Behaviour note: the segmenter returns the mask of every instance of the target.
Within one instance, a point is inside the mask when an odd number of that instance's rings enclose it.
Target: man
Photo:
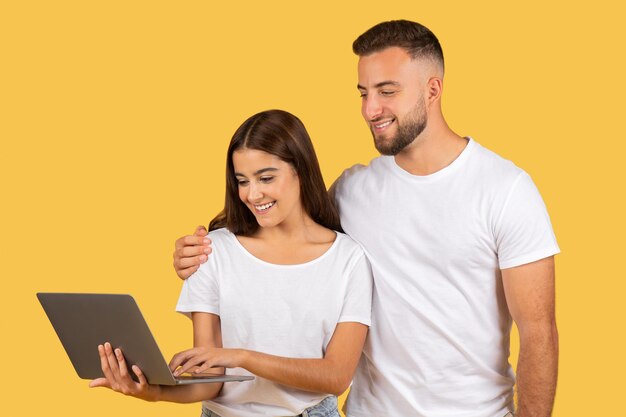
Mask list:
[[[430,30],[412,21],[388,21],[372,27],[355,41],[352,48],[359,57],[357,85],[362,97],[362,113],[371,130],[380,156],[366,166],[355,166],[345,171],[331,189],[340,213],[343,230],[364,246],[372,265],[375,282],[371,330],[346,404],[349,417],[373,416],[502,417],[513,411],[514,374],[508,362],[511,319],[517,324],[520,336],[520,353],[517,368],[518,417],[550,416],[556,387],[558,342],[554,313],[554,256],[559,251],[545,206],[530,177],[520,169],[479,145],[473,139],[460,137],[447,126],[441,111],[444,64],[440,43]],[[202,227],[194,235],[177,240],[174,265],[181,278],[187,278],[210,253]]]

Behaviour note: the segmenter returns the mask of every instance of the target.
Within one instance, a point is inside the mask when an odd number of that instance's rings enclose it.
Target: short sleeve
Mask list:
[[[349,192],[353,189],[348,182],[353,180],[357,174],[367,167],[361,164],[356,164],[351,167],[344,170],[331,186],[329,190],[330,197],[335,204],[340,204],[342,199],[347,197]]]
[[[373,280],[371,267],[365,255],[361,253],[358,260],[355,263],[349,275],[341,313],[338,322],[358,322],[370,326],[371,322],[371,311],[373,284]]]
[[[219,315],[219,283],[215,273],[211,270],[212,263],[209,258],[209,261],[201,266],[194,274],[184,281],[176,308],[176,311],[180,312],[188,316],[193,312],[204,312]]]
[[[557,254],[560,250],[557,244],[548,213],[542,198],[532,180],[528,174],[521,172],[512,187],[496,226],[495,235],[500,269],[504,269],[518,266],[532,262]]]

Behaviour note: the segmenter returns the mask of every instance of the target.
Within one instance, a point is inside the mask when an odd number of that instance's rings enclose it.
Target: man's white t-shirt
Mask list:
[[[363,246],[372,266],[375,284],[372,311],[372,324],[347,403],[347,416],[501,417],[512,407],[514,376],[509,362],[509,336],[512,322],[504,297],[500,270],[535,261],[556,254],[559,250],[544,203],[530,177],[515,165],[481,146],[470,138],[465,149],[453,163],[432,175],[415,176],[400,168],[393,157],[384,156],[374,159],[369,166],[356,166],[345,171],[335,185],[335,195],[344,231]]]
[[[357,322],[370,326],[372,279],[370,266],[361,247],[346,235],[339,233],[331,247],[321,256],[307,263],[294,265],[276,265],[258,259],[245,249],[233,234],[224,228],[209,233],[213,251],[207,262],[184,283],[176,309],[182,313],[205,312],[220,315],[223,346],[227,348],[242,348],[290,358],[322,358],[338,322]],[[254,381],[225,383],[218,398],[203,403],[206,407],[224,417],[245,417],[298,415],[304,410],[322,401],[328,394],[309,392],[288,387],[256,376]],[[226,370],[227,374],[251,374],[244,369],[235,368]]]

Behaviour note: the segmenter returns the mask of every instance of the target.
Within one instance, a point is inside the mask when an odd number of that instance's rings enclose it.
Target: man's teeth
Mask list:
[[[273,206],[275,202],[271,202],[263,205],[255,205],[255,208],[258,210],[265,210]]]
[[[389,120],[389,121],[379,124],[376,124],[375,127],[379,129],[383,128],[391,124],[393,120]]]

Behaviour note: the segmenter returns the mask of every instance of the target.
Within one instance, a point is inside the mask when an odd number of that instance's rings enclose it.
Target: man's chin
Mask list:
[[[394,151],[396,150],[388,147],[385,147],[375,146],[377,150],[381,155],[388,156],[395,156],[398,152]]]
[[[374,135],[374,143],[375,147],[380,154],[387,156],[393,156],[395,155],[393,147],[393,141],[391,141],[387,138],[383,137],[377,137]]]

